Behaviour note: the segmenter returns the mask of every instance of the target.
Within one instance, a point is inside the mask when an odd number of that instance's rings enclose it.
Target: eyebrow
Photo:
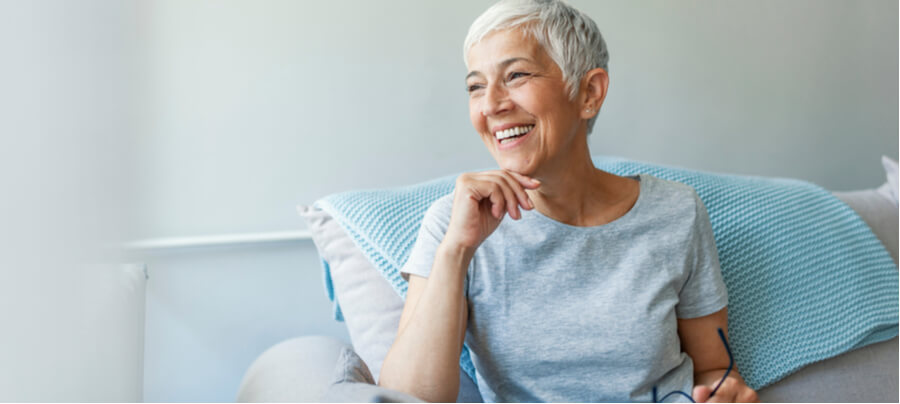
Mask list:
[[[530,59],[525,58],[521,57],[514,57],[505,60],[498,64],[501,70],[514,63],[518,61],[526,61],[530,62]],[[467,81],[471,77],[477,75],[481,75],[481,72],[477,71],[473,71],[467,74],[466,79]]]

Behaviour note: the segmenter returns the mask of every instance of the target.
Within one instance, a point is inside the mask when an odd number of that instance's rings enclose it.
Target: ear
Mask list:
[[[581,109],[580,116],[586,120],[592,118],[598,113],[607,93],[609,82],[609,77],[607,71],[602,68],[596,68],[587,72],[582,80]]]

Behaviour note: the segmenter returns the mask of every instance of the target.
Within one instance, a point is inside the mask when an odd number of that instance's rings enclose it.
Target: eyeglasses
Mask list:
[[[732,370],[734,363],[734,359],[726,338],[722,329],[718,327],[717,331],[723,343],[729,358],[729,365],[722,378],[711,393],[709,397],[713,397],[719,388]],[[673,391],[666,395],[661,399],[657,401],[657,386],[654,386],[652,390],[652,397],[654,403],[664,402],[668,397],[674,394],[680,394],[689,399],[693,403],[697,402],[688,394],[681,391]]]

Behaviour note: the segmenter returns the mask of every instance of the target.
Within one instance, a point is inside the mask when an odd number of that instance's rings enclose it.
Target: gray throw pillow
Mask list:
[[[898,163],[894,161],[886,156],[882,156],[882,163],[886,176],[886,183],[877,189],[883,195],[892,201],[894,206],[898,206],[898,180]]]
[[[421,400],[408,394],[374,385],[374,380],[371,373],[365,363],[352,349],[345,347],[341,352],[335,365],[332,385],[328,389],[322,398],[323,402],[367,402],[371,403],[388,402],[424,402]]]
[[[350,348],[344,347],[341,351],[336,362],[332,383],[333,384],[349,382],[375,384],[375,381],[369,369],[362,359]]]

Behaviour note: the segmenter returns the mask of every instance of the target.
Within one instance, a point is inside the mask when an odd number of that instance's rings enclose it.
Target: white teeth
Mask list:
[[[509,137],[515,136],[526,133],[532,129],[535,125],[528,125],[524,126],[516,127],[500,131],[495,134],[496,138],[500,140],[503,140]]]

